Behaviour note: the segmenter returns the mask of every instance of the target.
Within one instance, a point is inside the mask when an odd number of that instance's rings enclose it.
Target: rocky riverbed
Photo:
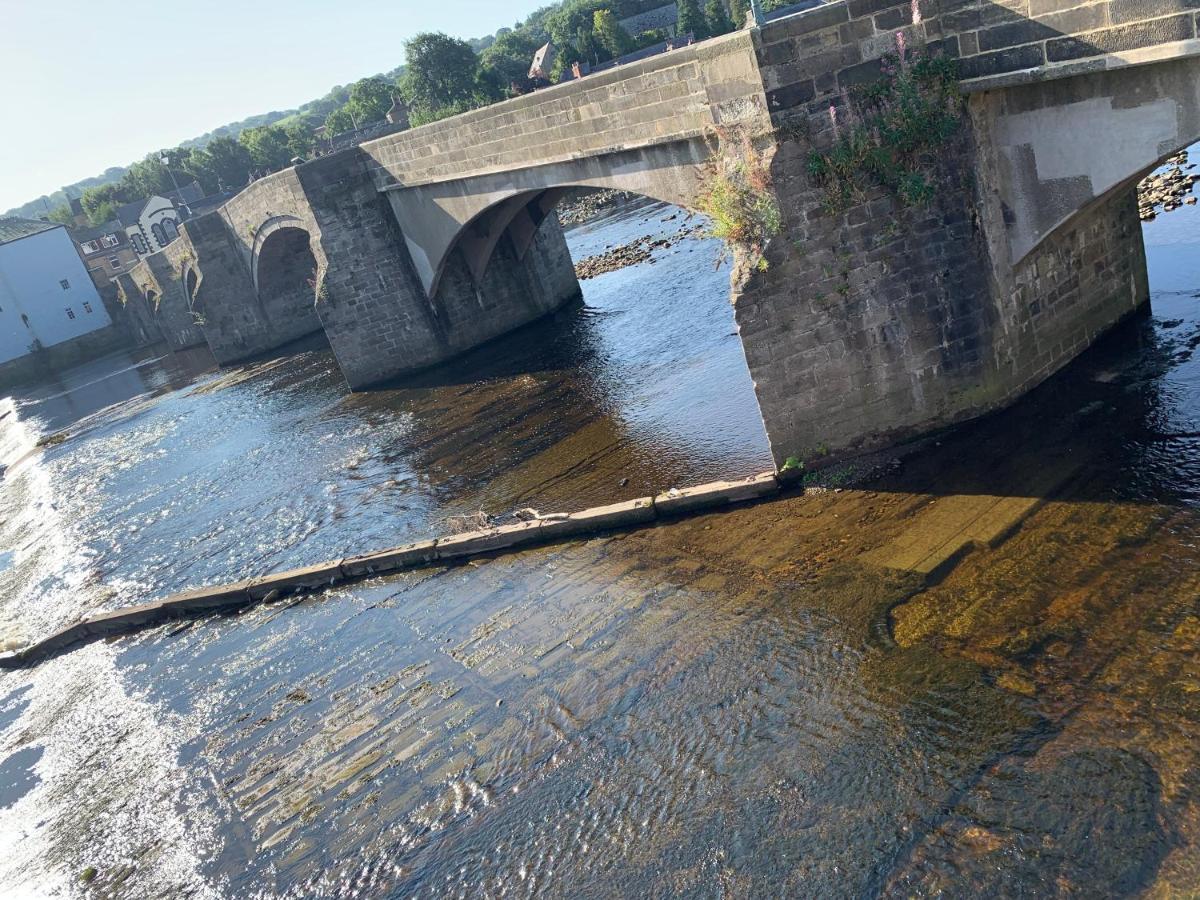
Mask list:
[[[612,190],[603,190],[584,193],[559,204],[557,210],[561,224],[565,227],[581,224],[640,198],[635,194]]]
[[[1197,199],[1192,193],[1196,182],[1200,180],[1200,175],[1184,171],[1196,168],[1196,163],[1189,163],[1187,150],[1165,160],[1165,165],[1169,167],[1155,172],[1145,178],[1138,186],[1139,215],[1142,221],[1153,221],[1158,214],[1176,209],[1185,204],[1192,205],[1197,204]]]
[[[702,226],[690,223],[690,217],[682,213],[674,213],[661,221],[666,222],[681,219],[681,227],[675,234],[664,236],[642,236],[631,242],[608,249],[603,253],[585,258],[576,264],[576,275],[581,280],[587,280],[603,274],[646,262],[654,263],[653,253],[657,250],[668,249],[684,239],[699,236],[703,230]]]

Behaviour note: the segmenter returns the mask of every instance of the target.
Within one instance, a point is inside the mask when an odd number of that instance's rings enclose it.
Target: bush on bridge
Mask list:
[[[946,57],[922,55],[907,59],[902,44],[899,53],[883,58],[883,78],[855,90],[844,107],[849,121],[838,123],[838,107],[830,105],[835,142],[827,151],[811,150],[808,160],[808,174],[826,190],[828,207],[839,211],[864,198],[869,182],[890,190],[905,206],[928,204],[934,194],[931,172],[938,160],[939,152],[953,137],[961,124],[963,106],[955,60]]]

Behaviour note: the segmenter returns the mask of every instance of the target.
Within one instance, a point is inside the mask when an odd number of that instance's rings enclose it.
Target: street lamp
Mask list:
[[[185,214],[185,217],[190,217],[190,211],[184,199],[176,179],[174,173],[170,168],[170,158],[164,151],[159,158],[161,162],[167,170],[173,185],[181,207]]]

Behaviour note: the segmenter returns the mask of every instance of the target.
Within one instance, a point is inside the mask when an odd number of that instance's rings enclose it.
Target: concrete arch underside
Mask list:
[[[453,251],[460,250],[473,274],[481,277],[503,235],[509,235],[519,256],[524,255],[538,226],[571,187],[622,190],[686,208],[694,208],[700,187],[700,168],[711,156],[710,146],[699,138],[674,143],[460,179],[386,190],[417,274],[430,297],[437,293]]]
[[[973,99],[973,114],[979,133],[994,146],[997,180],[1008,239],[1008,258],[1017,265],[1061,229],[1070,229],[1076,217],[1088,215],[1098,204],[1128,189],[1164,159],[1200,140],[1200,58],[1185,58],[1141,66],[1094,72],[1056,81],[1017,86]]]

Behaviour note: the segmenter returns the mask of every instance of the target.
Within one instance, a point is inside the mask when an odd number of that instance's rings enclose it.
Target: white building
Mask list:
[[[201,200],[203,193],[197,184],[191,183],[167,196],[155,195],[149,198],[126,204],[118,209],[117,216],[133,248],[140,258],[161,250],[178,237],[179,222],[189,217],[189,204]]]
[[[58,224],[19,218],[0,218],[0,363],[8,362],[38,350],[73,340],[111,325],[111,319],[65,227]]]

